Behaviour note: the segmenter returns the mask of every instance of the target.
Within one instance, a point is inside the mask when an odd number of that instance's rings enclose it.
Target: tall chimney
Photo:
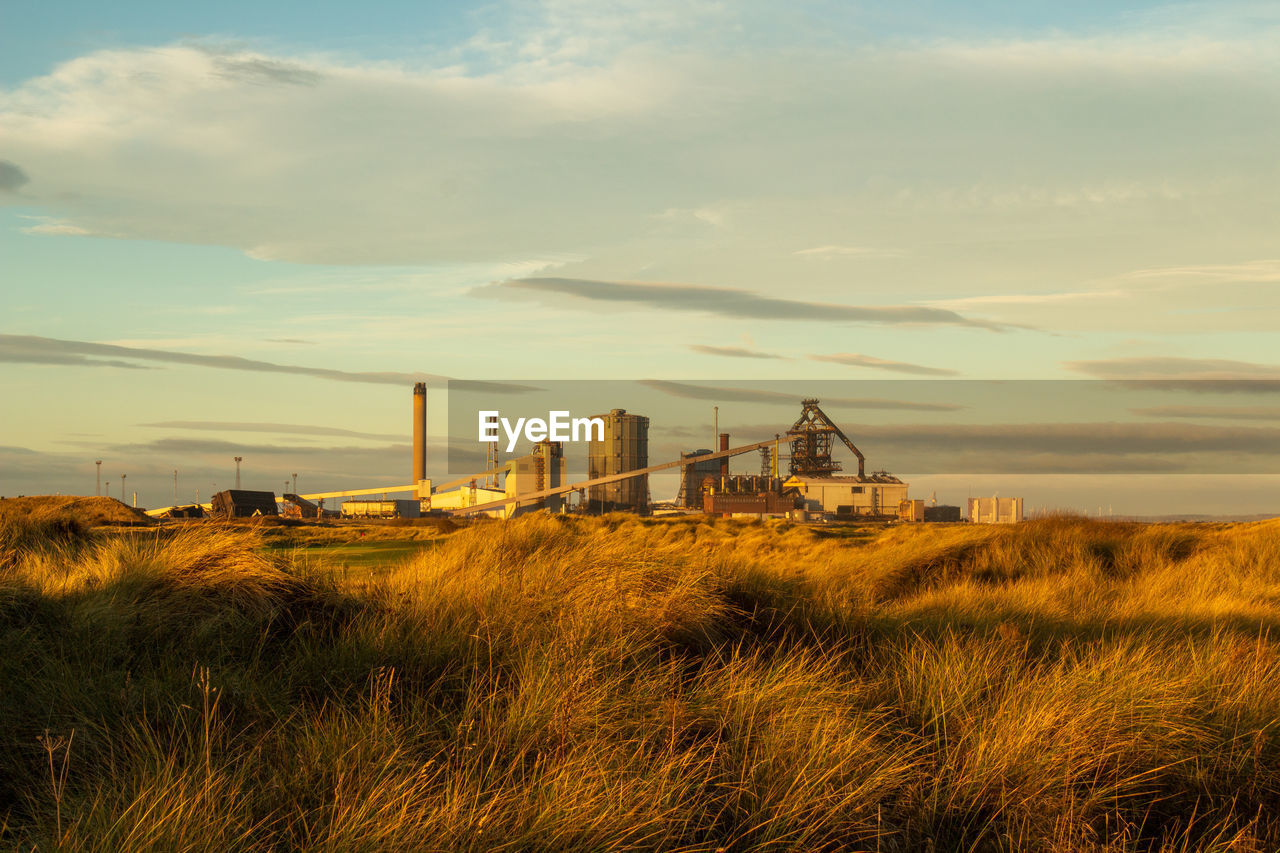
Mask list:
[[[728,456],[720,458],[720,471],[722,479],[729,477],[729,465]],[[730,437],[728,433],[719,433],[719,450],[724,451],[729,449],[729,441]]]
[[[426,444],[427,440],[426,425],[426,382],[419,382],[414,385],[413,412],[413,480],[415,485],[426,478]]]

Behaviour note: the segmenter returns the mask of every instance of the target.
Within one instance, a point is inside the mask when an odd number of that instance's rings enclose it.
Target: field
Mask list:
[[[784,523],[535,517],[463,528],[380,528],[367,536],[276,526],[86,527],[67,513],[0,512],[0,847],[23,850],[461,850],[1274,851],[1280,848],[1280,521],[1230,525],[1141,525],[1056,518],[1006,528],[915,524],[842,537]]]

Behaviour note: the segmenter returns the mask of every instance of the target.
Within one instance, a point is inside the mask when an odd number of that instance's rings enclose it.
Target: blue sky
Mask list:
[[[0,372],[10,401],[0,434],[0,493],[86,490],[94,458],[108,457],[150,505],[168,499],[174,467],[207,492],[239,442],[264,488],[304,465],[318,488],[403,480],[403,446],[384,440],[405,426],[405,387],[242,368],[219,357],[334,371],[487,378],[870,379],[949,375],[959,378],[1279,377],[1280,269],[1280,14],[1274,4],[949,3],[861,4],[595,3],[556,1],[482,4],[8,4],[0,28],[0,282]],[[1206,510],[1195,490],[1161,498],[1117,484],[1110,495],[1129,511]],[[1259,480],[1229,511],[1262,510],[1270,485]],[[132,358],[85,353],[87,343],[134,348]],[[244,429],[253,423],[321,428],[315,434]],[[145,426],[193,421],[242,425],[224,430]],[[151,358],[150,350],[208,357],[200,363]],[[383,436],[338,443],[328,429]],[[1240,427],[1269,428],[1255,413]]]

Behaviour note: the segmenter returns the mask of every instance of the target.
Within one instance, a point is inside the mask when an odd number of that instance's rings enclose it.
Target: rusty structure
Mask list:
[[[228,518],[241,518],[279,515],[274,492],[265,491],[243,490],[235,489],[218,492],[212,497],[210,514],[215,517]]]
[[[807,398],[802,401],[802,414],[786,434],[790,442],[791,452],[789,469],[792,476],[823,478],[828,478],[841,469],[841,464],[832,458],[833,439],[838,438],[858,459],[858,479],[865,479],[865,457],[843,432],[819,407],[819,399]]]
[[[785,488],[781,478],[764,475],[734,475],[718,478],[707,478],[703,485],[701,508],[708,514],[723,515],[743,514],[760,515],[782,515],[796,508],[796,492]]]
[[[318,505],[293,493],[287,493],[282,496],[283,500],[280,511],[283,517],[297,519],[318,519],[323,517],[323,512]]]
[[[708,449],[700,449],[681,454],[681,459],[689,463],[682,467],[682,478],[677,500],[682,506],[690,508],[702,508],[704,483],[709,479],[714,482],[720,477],[720,463],[716,459],[709,462],[698,461],[699,457],[709,455],[714,451]]]
[[[202,506],[198,504],[192,504],[190,505],[178,505],[172,506],[160,513],[157,517],[168,519],[196,519],[205,517],[205,513]]]

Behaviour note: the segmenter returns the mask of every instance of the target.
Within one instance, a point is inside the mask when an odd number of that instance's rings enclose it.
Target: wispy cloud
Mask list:
[[[1169,405],[1130,409],[1133,414],[1146,417],[1189,419],[1238,420],[1280,421],[1280,407],[1270,406],[1211,406]]]
[[[859,367],[864,367],[908,374],[934,376],[959,376],[958,371],[878,358],[858,353],[836,353],[825,355],[817,354],[809,356],[812,360]]]
[[[1275,365],[1226,359],[1159,356],[1067,361],[1062,365],[1070,370],[1103,379],[1141,379],[1218,380],[1261,379],[1280,380],[1280,365]]]
[[[785,357],[777,354],[758,351],[740,347],[717,346],[707,345],[691,345],[687,347],[692,351],[703,354],[717,356],[753,359],[784,359]]]
[[[824,245],[795,251],[794,255],[826,259],[837,257],[897,258],[905,256],[905,251],[894,249],[884,249],[860,246],[830,245]]]
[[[51,236],[88,236],[90,231],[65,220],[44,216],[25,215],[21,218],[36,221],[34,225],[22,227],[20,231],[25,234]]]
[[[1175,357],[1130,357],[1109,359],[1067,361],[1062,364],[1066,369],[1136,387],[1175,391],[1190,391],[1198,393],[1280,393],[1280,366],[1226,359]]]
[[[106,366],[135,368],[143,366],[118,360],[122,358],[223,369],[302,375],[336,381],[378,384],[406,385],[419,381],[451,382],[461,387],[498,393],[531,390],[531,386],[509,383],[460,380],[428,373],[382,372],[348,372],[334,369],[282,364],[228,355],[205,355],[174,351],[21,335],[0,335],[0,362],[8,362],[99,367]],[[111,360],[101,360],[100,356],[108,356]]]
[[[776,404],[797,407],[804,396],[802,392],[792,393],[754,389],[704,385],[666,380],[638,380],[639,384],[678,397],[719,402],[744,402]],[[823,402],[828,405],[846,405],[865,409],[919,411],[956,411],[966,407],[957,404],[917,402],[877,398],[858,398],[824,397]]]
[[[1211,282],[1220,281],[1280,282],[1280,259],[1263,259],[1232,264],[1202,265],[1194,265],[1141,269],[1124,274],[1121,278],[1135,281],[1170,280]]]
[[[382,441],[403,441],[404,435],[372,433],[325,426],[273,423],[202,421],[164,421],[139,424],[140,427],[193,430],[219,432],[234,432],[238,431],[258,433],[348,437]]]
[[[787,299],[762,295],[748,290],[683,284],[622,282],[552,277],[539,277],[498,282],[474,289],[475,295],[495,297],[534,294],[556,294],[594,302],[635,304],[663,310],[755,319],[898,325],[952,325],[999,331],[1008,330],[1010,326],[966,317],[946,309],[909,305],[887,306],[855,306]]]
[[[1212,426],[1186,424],[1105,422],[1098,423],[964,424],[927,424],[861,425],[849,428],[853,434],[906,447],[932,447],[1030,452],[1129,454],[1176,454],[1208,451],[1270,453],[1280,444],[1280,428]]]

